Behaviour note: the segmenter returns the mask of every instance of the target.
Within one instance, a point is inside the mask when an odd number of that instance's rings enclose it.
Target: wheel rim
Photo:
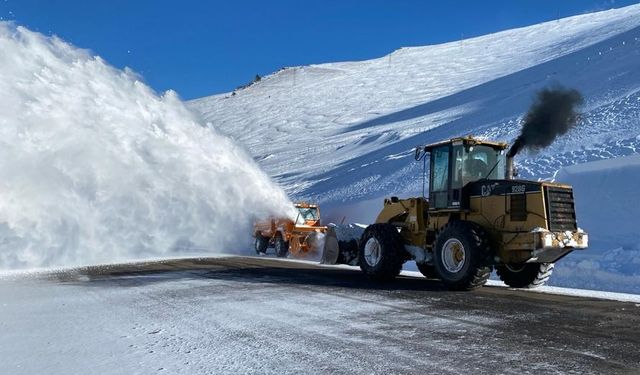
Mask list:
[[[376,266],[379,262],[381,258],[382,253],[380,244],[376,238],[370,238],[365,245],[364,252],[364,256],[366,263],[370,266]]]
[[[257,238],[256,237],[255,246],[255,251],[258,253],[260,253],[260,247],[261,241]]]
[[[458,239],[452,238],[447,240],[444,244],[442,248],[442,262],[446,270],[451,273],[456,273],[460,271],[463,267],[465,263],[466,257],[466,252],[464,246]]]

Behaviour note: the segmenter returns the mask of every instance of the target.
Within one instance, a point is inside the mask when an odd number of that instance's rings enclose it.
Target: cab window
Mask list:
[[[316,221],[319,219],[318,216],[318,211],[316,207],[298,207],[298,214],[296,222],[296,224],[305,224],[305,222],[310,221]]]
[[[431,186],[430,195],[430,200],[433,208],[443,208],[448,206],[449,196],[449,162],[450,146],[443,146],[432,150],[430,181]]]
[[[449,165],[449,147],[444,147],[433,150],[432,184],[432,191],[445,191],[448,189]]]

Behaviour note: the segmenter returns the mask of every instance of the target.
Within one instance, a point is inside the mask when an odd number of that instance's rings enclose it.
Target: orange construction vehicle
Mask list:
[[[321,225],[319,205],[306,203],[296,203],[297,215],[295,221],[288,218],[272,218],[256,222],[254,226],[255,250],[257,254],[266,254],[268,248],[273,247],[278,257],[284,257],[288,255],[298,258],[303,258],[315,255],[332,258],[338,256],[338,244],[334,228]]]

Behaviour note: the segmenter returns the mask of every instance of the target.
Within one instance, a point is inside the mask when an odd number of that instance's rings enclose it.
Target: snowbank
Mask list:
[[[576,211],[579,225],[589,233],[590,243],[589,249],[572,253],[557,264],[551,281],[552,285],[558,285],[593,289],[640,293],[640,225],[637,217],[640,212],[640,200],[638,196],[638,186],[640,186],[640,155],[634,155],[575,165],[560,170],[555,177],[556,181],[573,185],[576,202]]]
[[[626,247],[636,246],[640,237],[640,230],[638,222],[638,214],[640,210],[640,199],[638,199],[638,188],[640,184],[640,154],[575,165],[561,169],[555,176],[555,181],[572,184],[574,188],[574,194],[577,200],[577,214],[580,225],[589,229],[589,233],[596,235],[594,241],[616,242]]]
[[[253,215],[288,212],[293,209],[282,190],[271,182],[244,151],[228,138],[219,134],[210,126],[203,127],[172,91],[159,96],[150,89],[131,71],[114,69],[101,59],[55,38],[49,38],[5,22],[0,22],[0,179],[0,269],[79,265],[159,256],[170,253],[223,251],[229,245],[246,236]]]

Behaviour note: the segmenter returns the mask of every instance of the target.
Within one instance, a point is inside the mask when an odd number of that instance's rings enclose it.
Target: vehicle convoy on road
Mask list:
[[[338,245],[334,228],[321,225],[319,205],[299,202],[294,205],[298,211],[295,221],[288,218],[270,218],[256,222],[254,226],[255,250],[257,254],[266,254],[268,248],[273,247],[278,257],[285,257],[290,253],[292,257],[305,258],[315,255],[330,256],[337,257],[338,251]]]
[[[427,278],[439,279],[452,290],[470,290],[484,285],[494,269],[505,284],[515,288],[530,288],[543,285],[551,275],[555,263],[575,249],[585,249],[588,245],[588,235],[577,226],[572,186],[556,183],[514,179],[513,154],[506,143],[488,141],[468,136],[417,147],[415,151],[415,160],[422,160],[429,155],[430,170],[428,196],[401,199],[393,197],[384,200],[384,204],[374,223],[367,227],[355,246],[346,246],[348,242],[343,241],[339,244],[334,227],[321,225],[318,205],[297,202],[298,215],[295,221],[287,218],[273,218],[255,223],[255,251],[263,255],[271,245],[278,257],[291,256],[301,258],[320,253],[324,264],[346,263],[359,266],[366,275],[377,280],[389,280],[398,276],[405,261],[414,260],[420,272]]]
[[[401,199],[394,197],[384,200],[384,205],[374,224],[367,227],[359,241],[357,262],[364,273],[376,280],[388,280],[397,277],[406,261],[414,260],[423,276],[439,279],[452,290],[470,290],[484,285],[494,268],[502,281],[514,288],[529,288],[542,285],[550,276],[555,262],[576,249],[585,249],[588,244],[588,235],[577,227],[572,187],[562,184],[514,179],[513,156],[505,153],[508,144],[481,140],[470,136],[417,147],[415,156],[417,161],[429,155],[430,172],[428,198],[420,197]],[[348,260],[348,256],[341,254],[340,258]]]

